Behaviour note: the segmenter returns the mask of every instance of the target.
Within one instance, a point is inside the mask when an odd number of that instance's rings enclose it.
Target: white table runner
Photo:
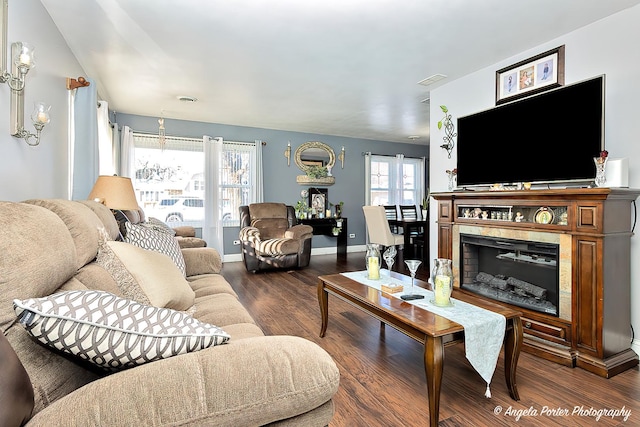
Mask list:
[[[502,315],[453,298],[453,307],[439,307],[430,302],[434,299],[434,292],[414,285],[414,294],[425,295],[424,299],[404,301],[420,307],[454,322],[458,323],[464,327],[465,343],[465,353],[466,357],[474,368],[487,383],[485,397],[491,398],[489,386],[493,375],[504,339],[506,324],[506,318]],[[408,294],[411,286],[396,279],[390,278],[388,270],[381,269],[381,280],[368,280],[366,271],[340,273],[353,280],[381,291],[381,284],[387,285],[391,283],[403,285],[404,290],[395,294],[387,294],[399,299],[401,295]]]

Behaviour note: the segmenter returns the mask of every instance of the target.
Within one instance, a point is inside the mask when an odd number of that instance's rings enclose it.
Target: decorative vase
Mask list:
[[[448,189],[449,191],[453,191],[455,189],[456,185],[455,179],[456,177],[456,173],[453,171],[446,171],[446,172],[448,176]]]
[[[367,251],[365,257],[367,272],[367,278],[375,280],[380,279],[381,256],[378,244],[367,244]]]
[[[445,307],[452,305],[450,297],[451,297],[453,286],[452,260],[448,259],[438,258],[434,260],[434,267],[432,273],[433,283],[434,299],[432,302],[437,306]]]
[[[596,168],[595,186],[602,187],[606,184],[605,168],[608,158],[609,157],[605,157],[599,156],[601,157],[594,157],[594,161]]]

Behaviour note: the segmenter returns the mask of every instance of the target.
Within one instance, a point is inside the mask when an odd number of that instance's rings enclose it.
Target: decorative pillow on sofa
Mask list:
[[[168,225],[162,221],[158,219],[153,217],[149,217],[147,221],[138,223],[140,225],[150,229],[158,231],[163,232],[172,236],[175,236],[176,234],[175,230]]]
[[[184,259],[178,243],[172,235],[136,224],[128,222],[125,225],[126,232],[125,237],[125,242],[133,244],[144,249],[150,250],[162,253],[169,256],[184,275],[186,275],[186,269]]]
[[[107,239],[101,234],[99,241],[96,263],[102,267],[110,274],[125,298],[131,299],[143,304],[152,305],[150,300],[134,277],[107,242],[112,240]]]
[[[148,306],[101,291],[76,291],[63,292],[46,297],[12,301],[19,321],[32,336],[45,345],[78,357],[107,370],[114,371],[226,343],[231,337],[219,327],[201,322],[186,314],[170,309]]]
[[[175,265],[168,256],[161,253],[144,249],[129,243],[116,241],[107,241],[100,245],[96,261],[111,274],[126,298],[132,299],[143,304],[147,304],[146,297],[150,305],[184,311],[192,308],[195,302],[195,293],[181,272]],[[131,283],[131,277],[135,283]]]

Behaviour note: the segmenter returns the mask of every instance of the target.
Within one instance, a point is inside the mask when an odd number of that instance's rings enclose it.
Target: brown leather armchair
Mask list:
[[[255,272],[262,270],[280,268],[300,268],[308,266],[310,261],[313,228],[307,225],[297,224],[294,208],[282,203],[257,203],[246,206],[239,206],[241,229],[239,235],[243,260],[248,271]]]

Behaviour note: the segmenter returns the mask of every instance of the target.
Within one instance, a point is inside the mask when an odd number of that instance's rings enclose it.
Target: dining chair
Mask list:
[[[424,230],[422,227],[418,229],[412,227],[409,231],[410,235],[410,240],[414,247],[420,247],[420,249],[423,249],[425,242]],[[418,212],[416,205],[400,205],[400,212],[402,220],[419,220]]]
[[[416,206],[414,205],[400,205],[400,211],[402,220],[403,219],[419,219]]]
[[[385,210],[384,206],[363,206],[363,210],[370,243],[378,244],[384,247],[399,245],[404,244],[404,235],[392,233]]]
[[[383,206],[385,210],[387,220],[396,220],[398,219],[398,215],[397,206],[395,205],[383,205]],[[396,225],[394,225],[390,224],[391,232],[396,234],[400,234],[401,232],[401,228]]]

